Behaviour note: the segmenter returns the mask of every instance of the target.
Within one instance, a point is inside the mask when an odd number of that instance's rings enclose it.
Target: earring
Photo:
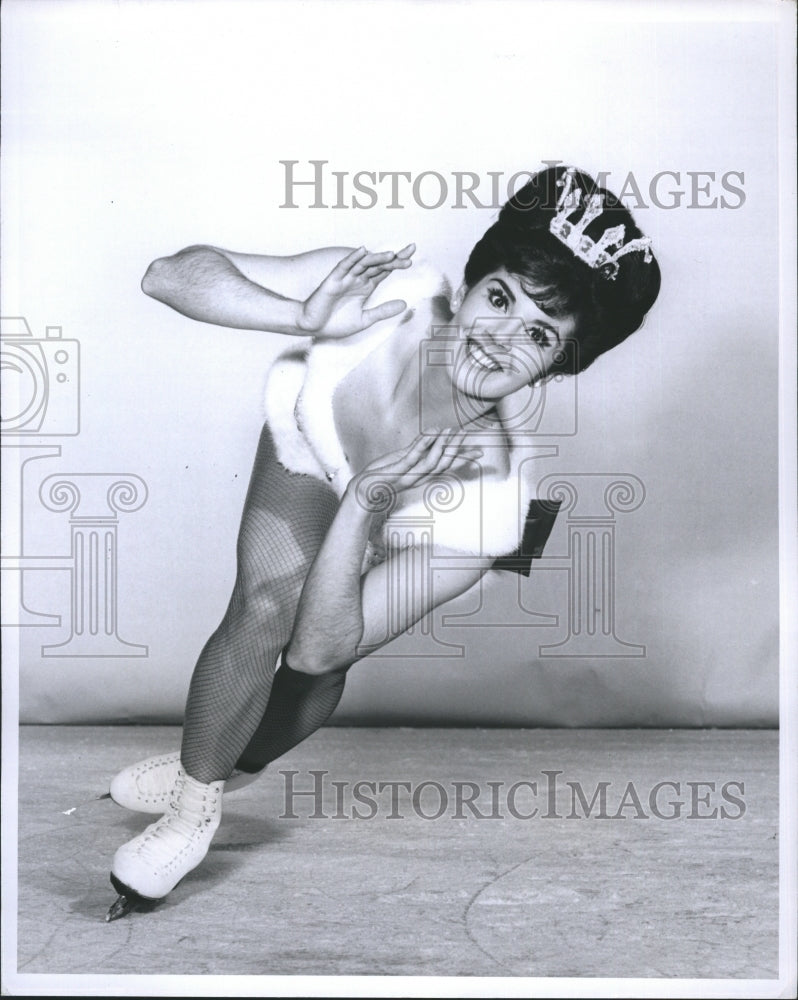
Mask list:
[[[450,304],[450,307],[453,313],[457,313],[462,306],[467,290],[464,284],[462,284],[452,296]]]

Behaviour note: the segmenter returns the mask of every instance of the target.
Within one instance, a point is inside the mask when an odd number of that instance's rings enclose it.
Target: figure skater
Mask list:
[[[287,257],[242,254],[195,245],[151,264],[141,284],[146,293],[196,321],[307,338],[304,351],[293,346],[272,365],[266,388],[267,419],[259,443],[239,531],[236,580],[227,612],[198,659],[189,687],[180,752],[151,757],[114,777],[109,794],[122,806],[161,817],[115,853],[110,880],[119,894],[106,919],[115,919],[143,901],[161,900],[204,858],[222,817],[222,793],[242,786],[324,724],[339,702],[349,666],[399,635],[435,607],[470,589],[501,558],[517,551],[535,488],[521,468],[524,437],[518,433],[519,400],[557,373],[576,374],[639,328],[659,293],[660,273],[649,242],[616,197],[574,167],[556,166],[539,172],[507,204],[467,258],[462,285],[453,299],[446,282],[428,268],[413,264],[415,245],[384,254],[333,247]],[[433,526],[415,535],[404,527],[415,512],[430,520],[430,490],[447,486],[451,500],[435,506]],[[369,307],[373,292],[388,277],[404,297]],[[434,330],[445,332],[434,364],[424,362],[424,347]]]

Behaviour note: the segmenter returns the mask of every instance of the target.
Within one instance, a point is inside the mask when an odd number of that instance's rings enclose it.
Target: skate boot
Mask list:
[[[167,813],[137,836],[119,848],[114,857],[110,879],[119,896],[106,915],[106,921],[117,919],[141,904],[151,904],[163,898],[191,871],[204,859],[221,820],[224,780],[204,784],[190,777],[180,767]]]
[[[176,751],[172,753],[157,755],[139,762],[119,772],[111,781],[109,795],[118,804],[130,810],[157,815],[162,815],[170,809],[171,796],[181,767],[180,752]],[[255,781],[263,771],[251,773],[235,770],[225,784],[224,792],[234,791]]]

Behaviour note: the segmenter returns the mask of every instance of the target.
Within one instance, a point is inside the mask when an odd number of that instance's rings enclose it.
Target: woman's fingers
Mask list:
[[[431,438],[429,446],[421,452],[413,449],[412,460],[408,462],[402,478],[401,488],[410,488],[423,480],[432,478],[445,472],[457,461],[465,458],[474,459],[482,455],[482,449],[474,447],[464,447],[465,433],[461,431],[445,430]],[[412,454],[408,453],[409,460]]]
[[[476,461],[483,453],[482,448],[464,445],[462,434],[446,431],[420,434],[407,449],[384,457],[379,463],[374,463],[363,472],[366,479],[384,483],[386,487],[396,492],[402,492],[433,481],[444,474],[458,461]]]
[[[386,266],[396,258],[396,254],[392,251],[387,251],[376,253],[369,253],[354,262],[351,269],[354,275],[359,275],[370,268]]]
[[[385,264],[370,266],[360,275],[361,279],[368,281],[374,286],[395,271],[410,268],[413,262],[412,261],[395,257],[393,260]]]
[[[451,429],[447,429],[437,436],[426,454],[422,459],[418,471],[425,475],[429,475],[439,464],[443,458],[447,447],[456,437],[458,433]]]
[[[410,488],[425,479],[433,477],[446,471],[459,460],[474,460],[483,454],[483,450],[477,446],[466,445],[466,431],[450,429],[440,430],[436,428],[429,429],[416,437],[406,449],[384,456],[379,465],[375,464],[370,468],[372,472],[379,473],[401,490]]]
[[[370,290],[372,293],[380,283],[393,272],[394,269],[382,268],[384,269],[377,270],[373,273],[369,272],[364,275],[364,278],[369,282]]]
[[[330,275],[340,278],[350,273],[359,275],[370,269],[380,270],[386,267],[390,270],[400,267],[407,267],[411,262],[411,258],[416,248],[412,242],[397,252],[391,251],[386,251],[375,253],[370,252],[364,247],[357,248],[341,259],[332,271]]]
[[[390,301],[369,309],[363,310],[363,318],[364,328],[369,326],[379,321],[399,315],[407,309],[407,303],[403,300],[390,300]]]
[[[330,277],[342,278],[355,268],[357,264],[367,256],[368,252],[365,247],[360,247],[343,258],[330,273]]]
[[[362,247],[352,251],[342,259],[330,273],[320,287],[329,295],[342,296],[354,294],[360,296],[365,300],[388,275],[396,270],[409,268],[412,264],[411,258],[415,250],[415,244],[409,244],[398,252],[388,251],[373,253]],[[407,308],[405,303],[400,300],[393,300],[374,309],[363,311],[361,330],[380,320],[397,316]]]
[[[424,474],[428,476],[434,476],[446,471],[458,461],[465,459],[473,459],[483,455],[483,450],[477,446],[469,446],[465,444],[467,436],[465,431],[452,431],[442,443],[442,447],[434,452],[431,450],[429,456],[431,464]]]
[[[396,269],[409,267],[412,263],[411,257],[415,251],[415,244],[409,244],[398,252],[390,251],[375,253],[369,253],[354,262],[352,268],[352,273],[356,275],[363,275],[370,277],[385,270],[389,272]]]
[[[395,471],[400,474],[404,474],[415,468],[419,463],[424,461],[430,449],[435,443],[440,432],[436,430],[431,433],[427,431],[423,432],[417,436],[408,448],[398,454],[395,464]]]
[[[461,455],[463,443],[465,439],[465,433],[462,431],[454,431],[446,442],[434,466],[428,474],[431,475],[436,475],[449,469]]]

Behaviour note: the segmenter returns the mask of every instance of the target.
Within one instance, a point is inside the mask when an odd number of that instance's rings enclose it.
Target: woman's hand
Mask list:
[[[364,512],[387,514],[393,507],[398,494],[446,472],[458,461],[473,460],[482,456],[483,448],[465,445],[466,431],[449,429],[441,431],[430,431],[422,433],[408,447],[376,459],[352,479],[347,489]]]
[[[408,307],[403,300],[392,300],[374,308],[365,308],[365,303],[381,282],[394,270],[411,267],[415,244],[410,244],[398,252],[370,253],[363,247],[344,257],[301,306],[297,326],[300,333],[317,337],[335,339],[350,336],[384,319],[399,315]]]
[[[313,675],[345,668],[402,632],[437,604],[464,591],[480,578],[482,568],[459,568],[442,575],[447,579],[429,586],[427,564],[413,548],[392,554],[386,561],[363,572],[363,558],[376,515],[387,515],[398,493],[446,472],[457,460],[476,458],[483,450],[465,445],[465,433],[459,431],[431,431],[421,435],[408,447],[377,459],[352,479],[305,580],[286,657],[294,668]]]

